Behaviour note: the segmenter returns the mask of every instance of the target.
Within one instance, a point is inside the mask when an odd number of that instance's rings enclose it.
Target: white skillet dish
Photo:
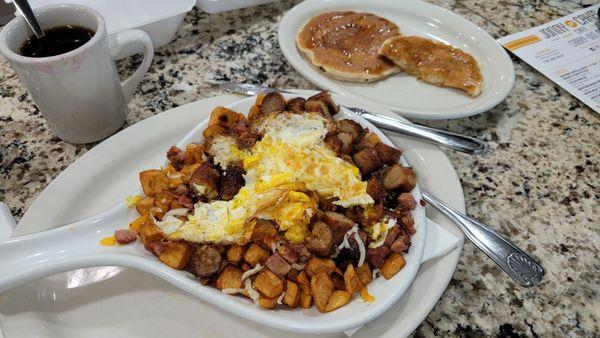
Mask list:
[[[499,44],[484,30],[463,18],[443,8],[417,0],[369,0],[309,0],[299,4],[293,8],[282,18],[278,31],[279,46],[289,63],[303,76],[316,85],[324,89],[351,97],[359,97],[363,100],[383,106],[405,117],[424,119],[444,119],[466,117],[489,110],[506,98],[514,84],[514,68],[509,56]],[[457,47],[470,54],[477,60],[484,79],[483,90],[479,96],[472,98],[459,90],[439,87],[426,83],[404,73],[394,74],[381,80],[370,83],[355,83],[334,80],[312,65],[296,47],[296,36],[303,25],[312,17],[319,14],[339,10],[348,10],[358,12],[369,12],[383,17],[397,24],[403,35],[424,37]]]
[[[248,336],[297,336],[261,326],[268,323],[254,324],[231,316],[210,305],[195,299],[159,280],[136,270],[106,267],[73,271],[23,286],[0,295],[0,324],[11,337],[38,335],[68,337],[81,335],[84,331],[87,337],[101,337],[115,332],[126,337],[198,334],[227,336],[244,329]],[[211,99],[187,105],[153,117],[123,131],[87,153],[64,172],[40,195],[23,218],[17,230],[18,234],[42,230],[47,226],[57,225],[103,209],[113,201],[127,195],[137,184],[137,171],[157,166],[157,159],[164,159],[164,152],[190,124],[195,124],[215,106],[232,101],[229,95],[227,100],[216,101]],[[455,249],[450,253],[421,267],[419,280],[394,308],[373,324],[361,329],[356,336],[386,335],[392,337],[404,336],[414,329],[430,310],[444,290],[454,270],[461,249]],[[464,209],[460,185],[448,161],[442,153],[432,146],[395,137],[395,141],[407,148],[405,153],[417,167],[420,181],[425,182],[431,191],[460,209]],[[448,226],[449,222],[432,212],[431,216],[439,223]],[[339,98],[338,103],[355,104],[351,100]],[[94,283],[107,278],[111,279],[101,283]],[[126,151],[121,144],[129,144]],[[89,195],[90,190],[98,195]]]

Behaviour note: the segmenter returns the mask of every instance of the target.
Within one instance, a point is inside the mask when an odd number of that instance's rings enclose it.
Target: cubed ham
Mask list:
[[[290,265],[279,253],[275,253],[269,257],[265,263],[266,267],[274,273],[280,276],[284,276],[285,275],[290,271],[291,267]]]
[[[124,230],[119,230],[115,231],[114,236],[118,244],[128,244],[133,242],[137,240],[137,232],[134,231],[129,229],[122,229]]]

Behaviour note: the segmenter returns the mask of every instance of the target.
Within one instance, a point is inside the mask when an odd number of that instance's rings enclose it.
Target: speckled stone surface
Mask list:
[[[466,244],[456,273],[443,297],[416,332],[415,336],[547,336],[598,337],[600,329],[600,206],[600,117],[590,109],[520,60],[514,58],[517,84],[508,98],[490,112],[469,118],[447,121],[419,121],[426,124],[474,136],[487,141],[494,151],[487,156],[471,157],[456,153],[448,153],[463,184],[468,212],[473,216],[503,232],[541,261],[546,270],[546,277],[537,289],[524,289],[511,281],[483,254],[470,243]],[[257,82],[281,87],[314,88],[285,61],[278,47],[276,30],[280,17],[295,3],[284,1],[274,4],[217,15],[207,15],[193,10],[187,17],[174,42],[157,50],[151,70],[129,105],[128,125],[173,107],[223,93],[206,84],[205,79]],[[7,203],[18,220],[43,188],[66,167],[94,145],[70,145],[54,136],[7,62],[0,58],[0,201]],[[592,0],[572,1],[542,0],[527,2],[518,1],[432,0],[432,2],[462,15],[483,28],[496,38],[547,22],[596,2]],[[126,74],[137,66],[139,58],[119,62],[119,69]]]

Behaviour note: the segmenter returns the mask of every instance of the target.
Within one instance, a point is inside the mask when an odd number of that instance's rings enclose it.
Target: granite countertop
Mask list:
[[[416,332],[414,336],[598,336],[600,311],[600,213],[599,202],[600,126],[599,115],[520,60],[513,58],[516,72],[515,87],[507,99],[490,112],[465,119],[420,122],[477,137],[488,142],[493,151],[490,155],[474,157],[452,152],[447,153],[456,169],[463,186],[469,214],[506,234],[541,261],[547,274],[539,287],[530,289],[522,288],[510,280],[481,252],[470,243],[466,243],[455,275],[443,297]],[[174,42],[157,50],[150,71],[129,105],[128,125],[173,107],[223,93],[207,84],[204,79],[257,82],[280,87],[314,88],[286,62],[277,45],[277,25],[282,16],[295,3],[284,0],[275,4],[209,16],[194,10],[189,13]],[[94,145],[70,145],[54,136],[15,74],[4,59],[0,59],[0,201],[6,202],[18,220],[41,190],[66,167]],[[553,0],[521,1],[429,0],[467,18],[487,31],[496,38],[541,24],[575,11],[596,1],[585,0],[559,1]],[[136,67],[140,59],[134,58],[118,62],[120,70],[127,72]]]

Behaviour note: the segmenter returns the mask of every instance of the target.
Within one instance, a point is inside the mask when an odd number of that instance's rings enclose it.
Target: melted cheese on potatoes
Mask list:
[[[243,243],[249,240],[254,224],[251,220],[256,218],[273,220],[285,234],[286,238],[294,243],[303,242],[307,233],[307,227],[311,218],[318,208],[317,196],[336,199],[335,204],[345,207],[360,205],[370,205],[375,202],[366,191],[367,183],[362,181],[358,168],[336,156],[334,152],[325,146],[324,139],[330,128],[330,121],[315,113],[282,113],[265,118],[257,128],[265,136],[247,153],[233,155],[243,157],[242,163],[246,172],[245,178],[246,183],[231,201],[215,201],[207,203],[197,203],[187,222],[181,222],[175,227],[171,224],[162,226],[160,221],[156,224],[169,239],[182,239],[194,242],[215,242],[219,243],[234,242]]]

